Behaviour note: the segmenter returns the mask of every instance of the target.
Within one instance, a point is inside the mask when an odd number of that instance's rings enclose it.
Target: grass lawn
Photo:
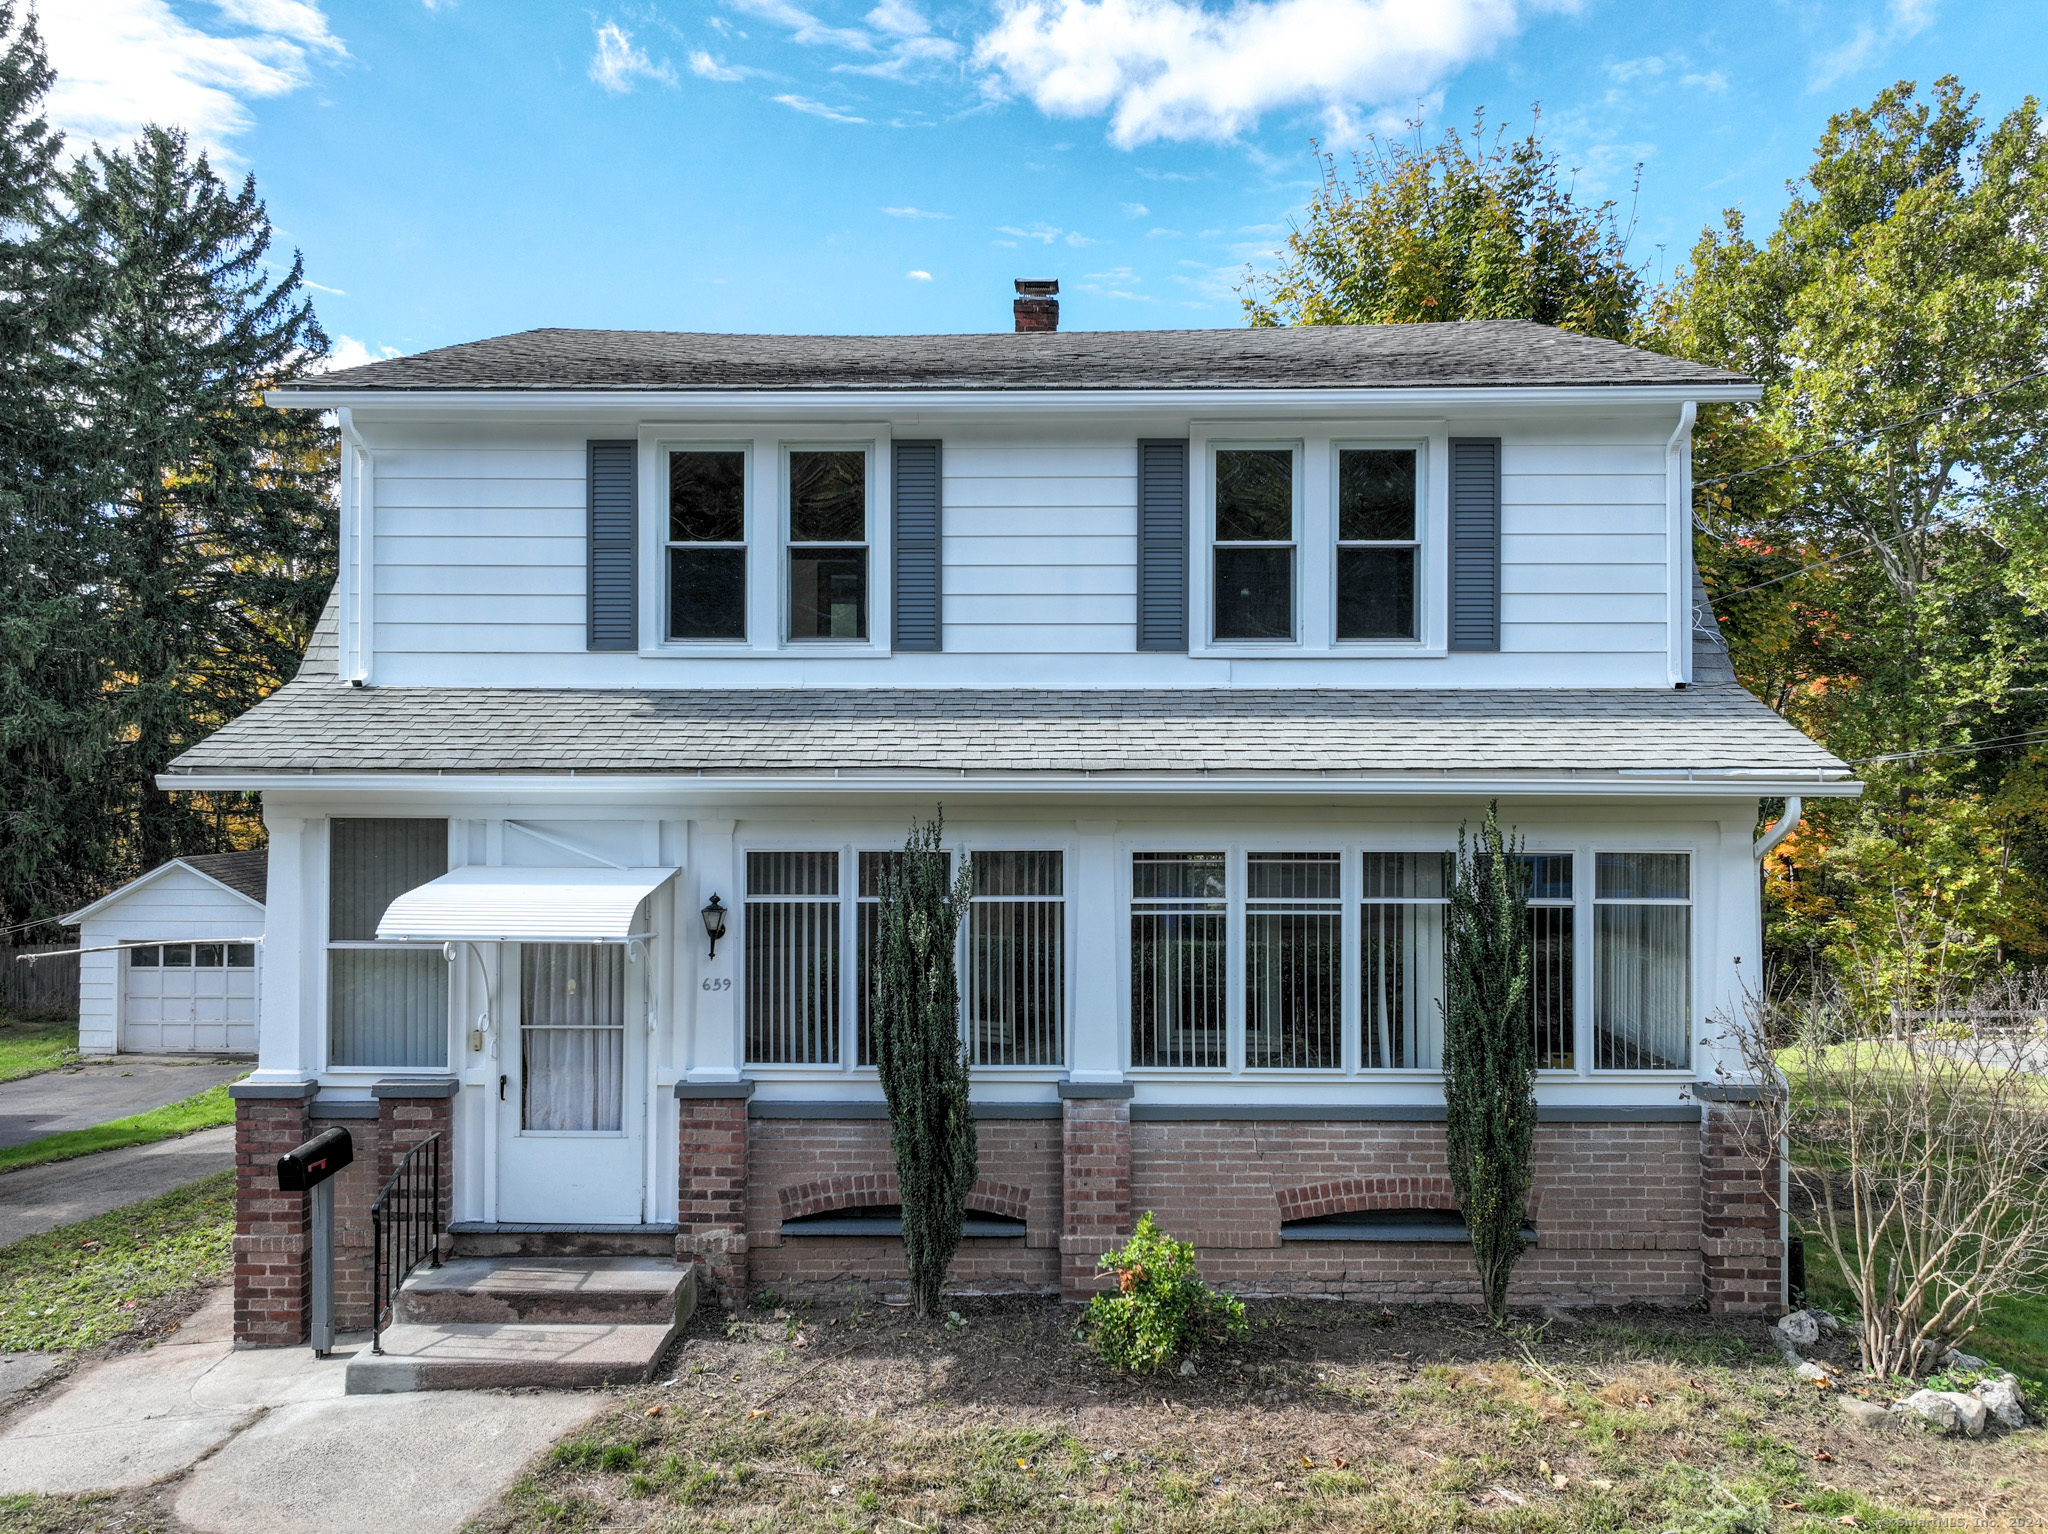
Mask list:
[[[137,1115],[113,1120],[81,1130],[58,1132],[16,1147],[0,1147],[0,1172],[91,1154],[95,1152],[150,1143],[234,1122],[234,1109],[226,1083],[189,1097]]]
[[[557,1531],[1016,1531],[1020,1534],[1121,1534],[1147,1530],[1258,1534],[1274,1531],[1667,1531],[1712,1534],[1926,1528],[1928,1518],[1964,1511],[1986,1529],[2048,1506],[2048,1432],[1949,1442],[1901,1427],[1859,1431],[1785,1369],[1765,1341],[1764,1322],[1641,1309],[1584,1312],[1576,1323],[1495,1331],[1463,1308],[1254,1303],[1252,1336],[1234,1353],[1201,1359],[1196,1376],[1114,1376],[1074,1341],[1075,1312],[1047,1301],[961,1301],[963,1327],[921,1327],[901,1311],[854,1304],[752,1312],[739,1321],[700,1313],[672,1367],[673,1383],[633,1388],[471,1524],[479,1534],[553,1534]]]
[[[0,1247],[0,1351],[81,1350],[148,1327],[152,1310],[162,1302],[221,1280],[230,1269],[234,1214],[234,1172],[224,1171],[165,1195]]]
[[[0,1082],[10,1081],[56,1068],[78,1058],[78,1024],[76,1019],[20,1019],[0,1016]]]

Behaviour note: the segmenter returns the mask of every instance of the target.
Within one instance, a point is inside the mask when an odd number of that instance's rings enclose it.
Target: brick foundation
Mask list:
[[[248,1346],[288,1346],[306,1341],[310,1303],[310,1199],[306,1194],[280,1192],[277,1187],[276,1161],[309,1137],[309,1101],[316,1088],[310,1081],[301,1086],[230,1089],[235,1101],[237,1197],[233,1282],[234,1332],[237,1343]]]
[[[1784,1249],[1777,1200],[1778,1172],[1774,1147],[1767,1164],[1760,1164],[1769,1134],[1766,1112],[1742,1102],[1704,1102],[1699,1134],[1703,1284],[1708,1309],[1721,1314],[1766,1314],[1782,1305]]]
[[[727,1305],[743,1304],[748,1288],[748,1102],[751,1086],[735,1086],[727,1096],[692,1096],[679,1101],[679,1230],[676,1246],[677,1260],[695,1262]]]
[[[1064,1216],[1060,1241],[1062,1298],[1082,1300],[1110,1283],[1098,1267],[1100,1256],[1126,1239],[1133,1225],[1134,1143],[1128,1098],[1071,1096],[1062,1100]]]

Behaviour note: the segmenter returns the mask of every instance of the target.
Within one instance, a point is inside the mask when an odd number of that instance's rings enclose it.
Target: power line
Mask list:
[[[2036,743],[2048,741],[2048,728],[1975,743],[1894,753],[1849,760],[1851,766],[1912,760],[1925,757],[1958,754],[1971,754],[2011,745]]]
[[[1897,541],[1923,529],[1909,529],[1883,538],[1867,539],[1842,553],[1798,567],[1792,570],[1753,585],[1728,591],[1709,593],[1710,603],[1758,591],[1805,573],[1837,564],[1860,553]]]

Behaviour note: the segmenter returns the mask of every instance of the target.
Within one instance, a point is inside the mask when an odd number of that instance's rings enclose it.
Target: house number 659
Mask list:
[[[731,977],[712,977],[702,980],[702,989],[707,992],[729,990],[732,985]]]

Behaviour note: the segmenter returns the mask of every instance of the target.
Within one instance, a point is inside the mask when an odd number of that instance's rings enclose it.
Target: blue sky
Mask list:
[[[1587,189],[1628,202],[1636,163],[1643,165],[1634,248],[1667,273],[1722,206],[1740,205],[1767,224],[1829,115],[1896,79],[1958,74],[2000,114],[2044,77],[2040,0],[1729,0],[1716,4],[1610,0],[973,0],[594,0],[41,0],[58,85],[51,111],[75,141],[122,139],[146,119],[184,124],[229,169],[254,172],[284,243],[302,249],[323,320],[351,361],[543,325],[755,331],[908,332],[1007,329],[1011,277],[1059,277],[1067,330],[1241,324],[1235,285],[1273,252],[1312,186],[1311,138],[1339,147],[1419,115],[1434,134],[1484,108],[1520,127],[1540,101],[1548,138]]]

